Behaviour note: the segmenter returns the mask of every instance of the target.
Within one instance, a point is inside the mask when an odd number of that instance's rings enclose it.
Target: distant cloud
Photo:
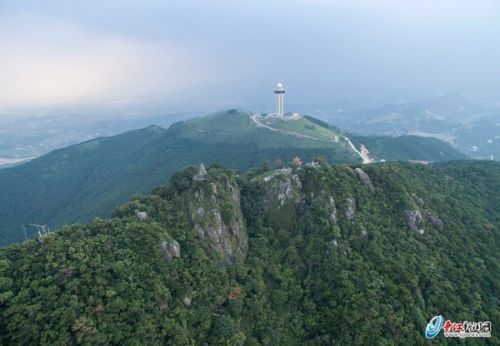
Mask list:
[[[42,17],[29,15],[0,23],[0,102],[4,105],[29,104],[46,104],[64,102],[105,101],[114,99],[157,96],[165,99],[174,98],[186,88],[197,86],[215,78],[223,78],[224,71],[211,62],[210,67],[204,66],[205,59],[193,59],[199,53],[175,43],[142,39],[120,35],[111,35],[84,30],[76,26]]]
[[[500,32],[500,0],[259,0],[250,1],[204,0],[165,1],[155,0],[44,0],[0,1],[0,105],[36,103],[75,102],[152,99],[175,103],[181,108],[210,105],[214,107],[244,107],[257,103],[256,109],[273,106],[269,90],[278,80],[285,82],[289,91],[288,102],[315,104],[336,102],[343,103],[383,103],[403,99],[419,99],[452,92],[489,97],[496,102],[500,93],[500,47],[497,43]]]

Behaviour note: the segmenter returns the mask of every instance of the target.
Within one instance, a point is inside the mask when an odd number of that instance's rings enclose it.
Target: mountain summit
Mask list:
[[[436,140],[417,137],[355,137],[352,142],[347,135],[313,118],[300,116],[277,119],[234,110],[208,116],[174,124],[169,129],[153,126],[111,137],[96,139],[55,151],[20,166],[0,170],[0,244],[22,241],[34,233],[29,224],[47,224],[52,228],[75,222],[87,222],[97,216],[103,217],[116,207],[138,193],[148,193],[154,187],[162,183],[178,170],[188,165],[203,162],[208,165],[219,163],[232,168],[243,170],[260,165],[264,161],[289,162],[295,155],[305,161],[309,161],[318,156],[324,156],[330,163],[348,163],[379,159],[436,161],[464,158],[445,143]],[[362,144],[367,144],[367,150],[363,150]]]

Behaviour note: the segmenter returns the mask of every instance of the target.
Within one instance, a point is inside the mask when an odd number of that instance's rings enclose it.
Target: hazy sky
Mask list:
[[[500,0],[317,0],[239,1],[81,0],[64,1],[36,0],[0,0],[0,106],[36,104],[104,102],[120,102],[126,100],[160,100],[187,106],[194,103],[227,106],[246,106],[258,104],[272,97],[270,90],[278,80],[288,87],[288,100],[299,103],[358,102],[389,102],[406,99],[419,99],[446,93],[458,93],[500,102]]]

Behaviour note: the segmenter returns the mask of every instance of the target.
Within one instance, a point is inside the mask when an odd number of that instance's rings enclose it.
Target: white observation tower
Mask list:
[[[285,90],[282,83],[277,83],[275,90],[274,88],[274,93],[276,96],[276,116],[282,118],[284,117],[284,98]]]

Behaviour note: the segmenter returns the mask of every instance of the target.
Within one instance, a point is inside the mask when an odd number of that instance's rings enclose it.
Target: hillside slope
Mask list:
[[[500,143],[499,128],[500,108],[495,105],[489,105],[472,101],[457,95],[446,95],[435,99],[421,102],[390,104],[375,108],[346,110],[342,112],[333,112],[331,116],[325,116],[329,121],[346,130],[365,135],[390,136],[412,135],[434,137],[452,144],[458,150],[475,159],[500,159]]]
[[[491,321],[494,326],[500,324],[500,264],[498,244],[500,233],[500,164],[488,162],[454,162],[427,166],[397,163],[356,166],[330,166],[323,164],[298,169],[262,170],[239,176],[220,167],[212,167],[206,174],[193,167],[177,173],[167,186],[157,188],[151,196],[137,198],[117,209],[110,220],[97,220],[90,224],[69,226],[47,236],[39,243],[32,240],[0,250],[0,344],[188,344],[275,345],[384,344],[425,344],[424,329],[430,319],[438,313],[454,321]],[[444,345],[452,341],[440,335],[433,341]],[[487,343],[498,344],[498,336],[493,329],[493,336]],[[147,212],[142,221],[137,218],[136,211]]]
[[[153,187],[162,183],[176,171],[187,165],[202,162],[209,164],[217,162],[232,168],[243,170],[259,165],[266,160],[270,161],[281,160],[286,162],[296,155],[307,161],[321,154],[333,163],[361,162],[360,156],[337,131],[311,118],[302,118],[297,121],[277,122],[270,124],[281,131],[256,126],[248,113],[229,111],[172,125],[168,130],[155,126],[110,137],[97,139],[55,151],[18,167],[0,170],[0,245],[23,240],[33,234],[34,230],[29,224],[47,224],[53,228],[69,223],[86,222],[97,216],[101,217],[108,216],[111,210],[138,193],[148,193]],[[435,154],[441,150],[440,146],[427,146],[425,152],[420,149],[429,139],[418,139],[409,145],[399,145],[401,152],[391,155],[390,159],[454,159],[463,157],[451,149],[444,155]],[[383,148],[374,154],[383,155],[387,148]]]
[[[436,138],[430,137],[424,137],[409,135],[405,135],[396,137],[386,136],[367,136],[351,135],[350,138],[356,146],[364,145],[368,148],[370,157],[375,160],[391,160],[410,160],[435,161],[466,159],[466,155],[458,152],[450,145]]]

